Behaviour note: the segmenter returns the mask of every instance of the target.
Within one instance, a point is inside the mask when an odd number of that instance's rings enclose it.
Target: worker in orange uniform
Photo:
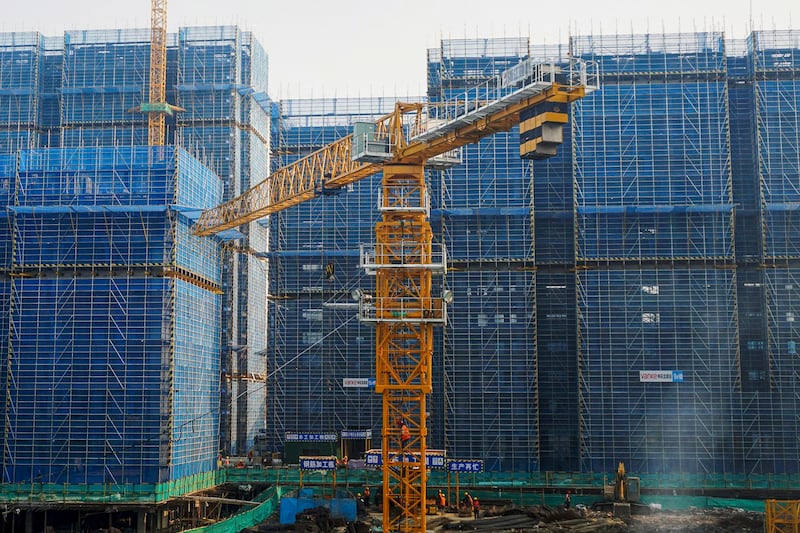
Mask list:
[[[401,423],[400,432],[400,438],[402,446],[404,449],[411,437],[409,428],[405,423]]]
[[[468,512],[473,506],[473,500],[469,493],[465,491],[464,496],[461,502],[464,509],[465,508]]]
[[[446,505],[446,498],[442,490],[439,490],[438,493],[437,501],[439,512],[442,513],[444,512]]]
[[[480,504],[479,500],[476,496],[473,500],[473,508],[474,518],[477,519],[479,518]]]

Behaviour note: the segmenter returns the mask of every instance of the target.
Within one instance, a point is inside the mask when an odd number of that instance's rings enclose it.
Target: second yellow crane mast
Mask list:
[[[149,100],[150,104],[166,103],[166,74],[167,36],[167,0],[152,0],[151,7],[151,39],[149,79]],[[151,111],[148,116],[148,144],[152,146],[163,146],[165,139],[165,117],[163,113],[158,111]]]
[[[143,102],[136,108],[129,110],[148,114],[148,146],[163,146],[165,142],[165,117],[183,109],[166,102],[167,54],[167,0],[151,0],[151,24],[150,47],[149,82],[148,102]]]

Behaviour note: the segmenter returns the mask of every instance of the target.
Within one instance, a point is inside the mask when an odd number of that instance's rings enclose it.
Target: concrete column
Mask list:
[[[136,531],[140,533],[146,533],[147,531],[146,527],[147,523],[146,517],[147,513],[144,511],[138,511],[137,514],[137,524]]]

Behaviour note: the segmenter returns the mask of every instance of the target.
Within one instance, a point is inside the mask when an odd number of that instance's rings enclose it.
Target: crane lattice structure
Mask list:
[[[149,78],[149,102],[142,102],[139,107],[130,110],[148,114],[148,146],[163,146],[165,142],[165,117],[179,111],[185,110],[166,102],[167,45],[167,0],[151,0],[151,24]]]
[[[446,324],[450,294],[432,295],[432,276],[447,272],[447,259],[444,247],[433,242],[425,175],[425,166],[446,167],[459,163],[458,148],[520,124],[521,157],[540,159],[554,155],[562,139],[561,126],[568,121],[567,104],[582,97],[596,85],[596,74],[581,61],[558,64],[527,60],[483,85],[466,92],[462,98],[439,105],[397,102],[394,111],[372,123],[356,123],[353,133],[274,172],[269,178],[233,199],[203,213],[193,229],[197,235],[208,235],[235,227],[326,194],[381,171],[383,175],[379,206],[382,216],[375,229],[375,244],[360,248],[361,266],[376,277],[375,295],[356,292],[360,320],[376,324],[376,392],[382,395],[381,451],[382,455],[384,531],[426,531],[427,440],[426,399],[432,388],[433,327]]]

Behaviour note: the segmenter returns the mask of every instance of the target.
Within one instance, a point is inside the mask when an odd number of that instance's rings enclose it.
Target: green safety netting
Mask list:
[[[189,530],[187,532],[196,533],[237,533],[243,529],[254,526],[266,519],[278,510],[280,498],[289,489],[281,487],[273,487],[261,495],[266,499],[262,504],[238,514],[218,523]]]
[[[334,472],[300,472],[296,467],[276,468],[228,468],[191,476],[163,484],[96,484],[88,485],[36,483],[0,484],[0,500],[5,502],[120,503],[161,503],[170,499],[225,483],[262,483],[271,485],[276,493],[267,493],[264,503],[237,516],[236,520],[243,520],[242,516],[267,516],[277,508],[269,508],[272,498],[305,484],[357,489],[365,485],[380,485],[383,476],[379,470],[352,470],[344,469]],[[489,472],[454,475],[441,471],[431,471],[428,480],[429,487],[445,487],[452,493],[465,487],[488,498],[505,498],[521,505],[558,504],[562,498],[561,493],[568,488],[573,491],[573,502],[589,504],[598,499],[598,495],[581,495],[582,489],[598,489],[612,480],[611,474],[599,473],[540,472],[534,473],[510,472]],[[652,496],[645,493],[651,488],[684,490],[691,489],[785,489],[800,486],[800,475],[783,475],[743,476],[739,475],[633,474],[640,478],[643,493],[641,502],[659,504],[665,509],[681,509],[691,507],[730,507],[763,511],[763,501],[695,496]]]

